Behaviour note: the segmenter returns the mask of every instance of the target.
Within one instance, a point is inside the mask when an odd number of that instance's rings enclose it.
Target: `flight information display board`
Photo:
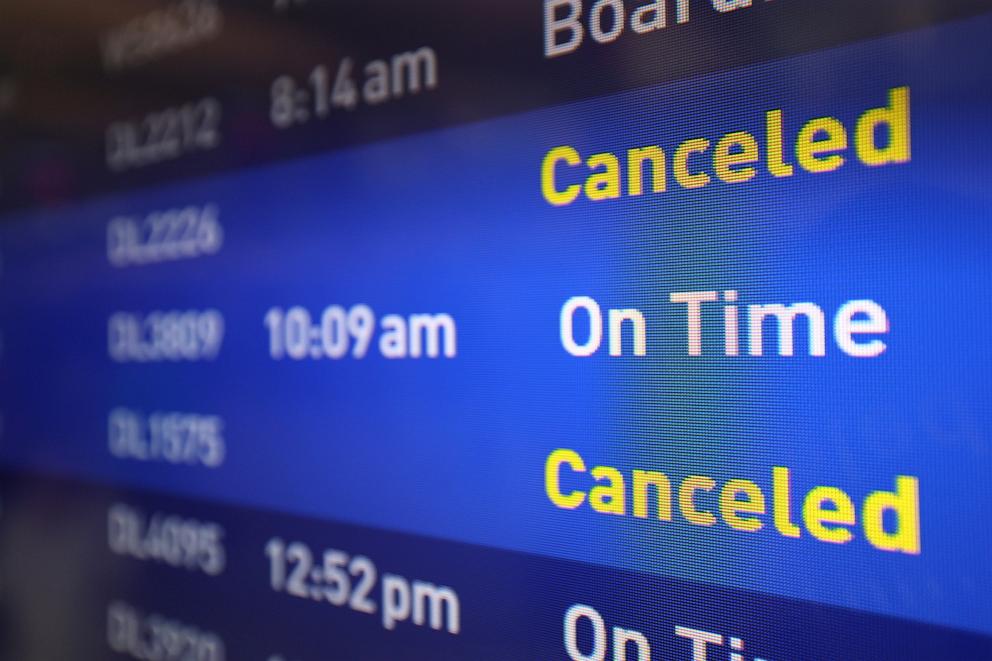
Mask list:
[[[992,5],[966,0],[879,2],[784,0],[518,0],[496,3],[173,0],[84,6],[12,1],[0,11],[0,507],[0,659],[135,659],[141,661],[471,659],[758,661],[992,658],[992,489],[992,350],[984,332],[992,322],[992,161]]]

